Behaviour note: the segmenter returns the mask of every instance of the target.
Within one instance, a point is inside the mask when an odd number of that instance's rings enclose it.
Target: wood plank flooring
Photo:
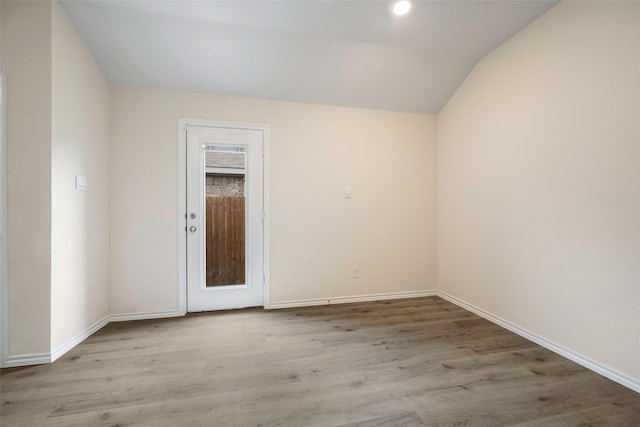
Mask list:
[[[437,297],[267,311],[255,309],[192,315],[182,318],[109,324],[53,364],[1,370],[1,426],[355,426],[362,427],[397,426],[640,426],[640,395]]]

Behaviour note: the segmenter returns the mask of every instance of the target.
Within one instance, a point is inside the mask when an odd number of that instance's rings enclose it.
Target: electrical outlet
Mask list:
[[[352,278],[359,278],[360,276],[360,268],[356,266],[355,265],[352,269]]]

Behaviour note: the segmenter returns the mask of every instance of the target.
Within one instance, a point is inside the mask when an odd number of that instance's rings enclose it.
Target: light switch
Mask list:
[[[346,186],[348,187],[345,187],[344,192],[345,198],[352,198],[352,188],[350,186]]]
[[[87,191],[87,178],[84,176],[76,175],[75,180],[75,186],[76,190],[81,191]]]

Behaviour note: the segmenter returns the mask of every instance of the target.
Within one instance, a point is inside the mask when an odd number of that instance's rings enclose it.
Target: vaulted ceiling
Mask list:
[[[415,2],[412,11],[402,18],[391,14],[391,1],[305,1],[79,1],[63,0],[62,6],[109,81],[117,85],[209,92],[221,94],[424,113],[438,113],[479,59],[556,4],[557,0],[443,1]]]

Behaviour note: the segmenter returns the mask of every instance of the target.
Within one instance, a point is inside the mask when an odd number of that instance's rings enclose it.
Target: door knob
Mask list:
[[[191,226],[190,228],[189,226],[189,231],[193,233],[196,232],[197,228],[195,226]]]

